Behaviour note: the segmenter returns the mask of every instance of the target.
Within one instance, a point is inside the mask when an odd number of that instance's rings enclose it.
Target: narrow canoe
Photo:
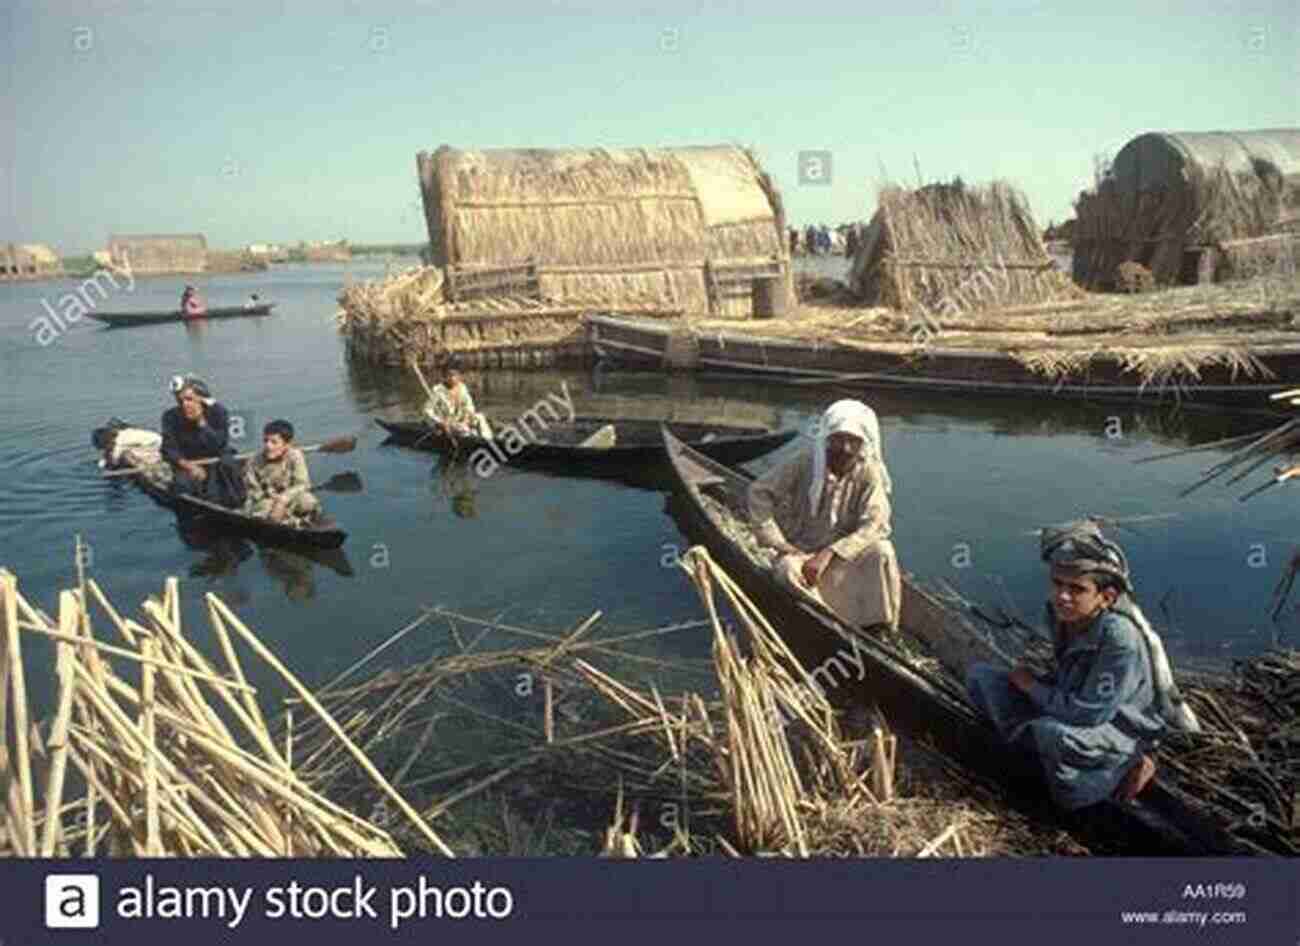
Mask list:
[[[191,318],[183,316],[179,310],[154,311],[150,312],[118,313],[88,311],[87,315],[112,327],[117,328],[171,322],[200,322],[215,319],[245,317],[269,316],[276,303],[267,303],[256,306],[222,307],[208,309],[203,316]]]
[[[459,456],[471,457],[480,449],[488,451],[497,462],[554,470],[574,475],[618,475],[635,470],[651,475],[657,467],[667,474],[667,455],[661,435],[661,421],[578,416],[572,422],[549,424],[530,437],[531,427],[521,430],[523,444],[513,441],[518,451],[510,453],[511,440],[501,434],[504,422],[492,422],[499,438],[491,442],[478,437],[462,437],[454,441],[422,422],[397,422],[375,419],[394,443],[434,451],[456,450]],[[674,423],[669,426],[675,434],[709,456],[726,463],[743,463],[774,451],[797,437],[797,429],[773,430],[766,428],[718,424]],[[614,427],[614,441],[612,446],[581,446],[583,441],[606,426]],[[516,419],[515,429],[522,427]]]
[[[200,518],[206,523],[223,531],[243,536],[266,545],[289,548],[328,550],[341,548],[348,534],[337,528],[302,528],[244,514],[195,497],[174,494],[143,475],[135,475],[130,478],[159,504],[171,509],[181,516]]]
[[[674,491],[668,510],[689,540],[702,544],[763,611],[808,668],[823,666],[850,642],[861,656],[861,679],[844,681],[845,697],[876,704],[899,730],[927,739],[970,770],[1009,786],[1017,796],[1035,801],[1033,811],[1091,836],[1104,836],[1111,843],[1120,837],[1134,853],[1193,856],[1245,854],[1250,849],[1197,813],[1155,779],[1134,804],[1108,802],[1071,814],[1056,810],[1046,798],[1045,787],[1032,761],[1008,747],[970,704],[959,682],[970,662],[988,659],[994,648],[963,615],[957,614],[906,576],[903,582],[902,629],[949,669],[952,676],[928,669],[890,643],[847,626],[829,611],[790,593],[736,539],[738,519],[726,510],[739,510],[753,477],[708,459],[664,430],[664,440],[674,474]]]

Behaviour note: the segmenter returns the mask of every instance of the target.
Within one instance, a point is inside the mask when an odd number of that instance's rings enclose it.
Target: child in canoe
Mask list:
[[[246,464],[244,476],[248,496],[243,511],[247,514],[299,526],[319,524],[322,520],[319,500],[310,492],[310,477],[303,452],[293,445],[294,427],[286,420],[278,419],[266,424],[263,433],[263,449]]]

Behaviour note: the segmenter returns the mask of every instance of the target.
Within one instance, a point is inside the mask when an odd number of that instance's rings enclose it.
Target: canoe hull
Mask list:
[[[722,488],[736,489],[750,478],[715,463],[664,433],[674,476],[674,491],[669,500],[669,513],[689,540],[705,546],[718,564],[739,584],[783,636],[806,668],[825,667],[833,657],[846,664],[846,655],[855,654],[852,670],[863,667],[857,679],[847,679],[831,696],[833,702],[855,701],[878,705],[894,727],[930,741],[972,771],[1003,784],[1032,805],[1032,812],[1113,844],[1117,838],[1132,838],[1132,848],[1143,853],[1191,856],[1241,854],[1244,848],[1191,812],[1156,781],[1144,794],[1141,805],[1123,805],[1107,802],[1082,812],[1067,813],[1052,807],[1033,761],[1008,747],[950,678],[924,671],[894,647],[851,628],[825,609],[795,597],[752,561],[714,520],[700,495],[701,484],[716,476]],[[903,583],[902,622],[905,632],[949,650],[948,657],[960,661],[976,658],[983,645],[975,629],[967,625],[954,632],[951,627],[967,623],[905,576]]]
[[[112,328],[119,328],[173,322],[201,322],[219,319],[270,316],[276,303],[270,303],[252,307],[225,307],[209,309],[203,316],[194,318],[185,317],[177,310],[131,313],[87,312],[88,316],[106,324]]]
[[[222,531],[243,536],[266,545],[290,549],[299,548],[326,550],[338,549],[345,543],[347,532],[337,529],[306,529],[283,525],[243,514],[194,497],[176,495],[152,482],[145,477],[136,475],[131,478],[138,486],[159,504],[176,512],[178,516],[200,519]]]
[[[473,463],[483,452],[495,462],[566,475],[616,478],[648,488],[660,488],[671,480],[659,422],[596,417],[575,417],[571,424],[552,425],[543,433],[547,440],[523,438],[525,444],[512,454],[505,448],[511,443],[504,436],[490,442],[477,437],[463,437],[454,442],[419,422],[394,422],[376,418],[376,423],[387,432],[392,442],[429,451],[450,452]],[[782,447],[797,436],[797,429],[773,431],[764,428],[697,424],[674,424],[670,427],[712,458],[732,464],[750,461]],[[607,448],[577,446],[584,436],[607,424],[615,425],[616,445]]]

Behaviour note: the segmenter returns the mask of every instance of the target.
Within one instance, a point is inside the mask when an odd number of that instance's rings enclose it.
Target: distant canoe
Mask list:
[[[193,317],[184,317],[179,310],[127,313],[87,312],[88,316],[115,328],[171,322],[200,322],[214,319],[244,317],[269,316],[276,303],[266,303],[255,306],[209,308],[203,316]]]
[[[553,423],[534,435],[514,454],[501,453],[511,463],[526,464],[537,461],[555,461],[571,463],[576,469],[630,461],[642,462],[667,459],[661,433],[661,421],[578,416],[570,423]],[[760,427],[694,423],[670,423],[670,429],[687,443],[720,462],[737,463],[755,459],[784,445],[797,435],[796,429],[776,430]],[[377,423],[399,444],[431,450],[441,450],[458,447],[462,452],[482,447],[491,450],[491,442],[478,437],[463,436],[455,443],[423,422],[396,422],[376,419]],[[614,428],[610,446],[585,446],[582,442],[607,426]],[[503,422],[497,421],[492,425],[501,431]]]

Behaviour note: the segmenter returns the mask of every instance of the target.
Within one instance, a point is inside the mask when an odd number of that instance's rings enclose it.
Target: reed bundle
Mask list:
[[[206,595],[208,619],[226,665],[215,667],[186,635],[181,619],[178,581],[168,578],[160,597],[145,601],[141,621],[122,616],[95,582],[80,575],[78,588],[60,592],[58,618],[53,621],[24,598],[12,573],[0,570],[0,616],[6,641],[0,671],[5,699],[0,700],[0,730],[5,734],[0,776],[7,801],[0,850],[14,856],[242,856],[287,857],[402,856],[390,833],[347,810],[307,784],[295,765],[292,739],[274,740],[236,647],[238,641],[282,677],[310,708],[309,716],[327,728],[430,847],[452,853],[346,737],[300,682],[217,596]],[[37,639],[55,642],[56,713],[46,728],[30,718],[23,642]],[[113,644],[95,634],[91,603],[121,641]]]
[[[1118,363],[1124,372],[1135,376],[1142,387],[1165,391],[1197,383],[1205,369],[1217,366],[1225,367],[1233,380],[1273,379],[1274,373],[1246,348],[1226,345],[1176,345],[1116,346],[1085,348],[1042,348],[1010,351],[1013,358],[1036,374],[1053,380],[1085,375],[1091,362],[1100,357]]]
[[[934,183],[910,191],[893,185],[881,189],[877,209],[853,268],[853,289],[864,302],[905,311],[945,314],[975,311],[1009,305],[1044,302],[1078,293],[1047,253],[1024,196],[1003,181],[971,188],[958,179],[950,184]]]

